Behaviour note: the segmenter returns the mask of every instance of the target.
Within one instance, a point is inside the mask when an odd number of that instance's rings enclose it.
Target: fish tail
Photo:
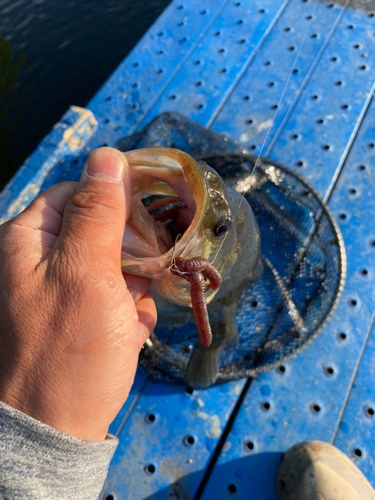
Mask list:
[[[215,382],[219,371],[219,361],[220,355],[223,349],[223,344],[213,344],[209,347],[204,347],[199,341],[194,347],[193,351],[190,358],[187,369],[186,377],[188,384],[196,388],[207,388]]]

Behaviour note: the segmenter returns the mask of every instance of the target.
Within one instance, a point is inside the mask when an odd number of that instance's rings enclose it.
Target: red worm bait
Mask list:
[[[172,264],[171,269],[172,274],[179,276],[187,280],[191,286],[191,301],[198,331],[199,338],[202,344],[207,347],[211,345],[212,340],[212,336],[207,309],[205,297],[206,279],[210,281],[210,287],[213,291],[221,285],[222,280],[221,276],[215,267],[207,260],[201,257],[195,257],[190,259],[177,258]]]

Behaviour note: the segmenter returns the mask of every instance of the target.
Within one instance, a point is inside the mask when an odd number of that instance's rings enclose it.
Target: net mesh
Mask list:
[[[187,152],[197,160],[203,160],[216,170],[226,183],[242,194],[253,209],[261,234],[261,251],[264,270],[260,279],[254,284],[247,287],[241,297],[236,320],[240,341],[237,346],[223,351],[220,357],[220,367],[217,383],[256,375],[274,368],[287,359],[296,355],[313,340],[323,327],[337,304],[343,285],[345,270],[345,255],[343,243],[335,221],[318,194],[299,176],[284,166],[265,158],[257,158],[248,153],[238,141],[207,129],[177,113],[165,113],[157,118],[141,131],[120,141],[118,147],[124,151],[145,147],[173,147]],[[197,330],[194,323],[190,322],[179,328],[158,324],[141,356],[141,363],[155,378],[186,383],[185,376],[190,354],[197,339]]]

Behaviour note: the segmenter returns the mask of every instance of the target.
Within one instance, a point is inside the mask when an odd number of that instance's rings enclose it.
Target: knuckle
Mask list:
[[[68,209],[71,208],[75,212],[84,213],[88,214],[89,213],[99,212],[108,211],[112,211],[120,208],[121,206],[116,196],[113,195],[113,193],[100,193],[92,191],[79,191],[74,194],[71,199],[67,207]]]

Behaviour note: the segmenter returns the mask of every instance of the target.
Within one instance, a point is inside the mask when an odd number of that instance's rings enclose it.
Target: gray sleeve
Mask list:
[[[109,464],[118,443],[117,438],[108,435],[106,440],[97,442],[85,441],[66,435],[48,426],[5,404],[0,401],[0,498],[4,500],[65,500],[69,499],[90,500],[97,500],[99,494],[105,480]]]

